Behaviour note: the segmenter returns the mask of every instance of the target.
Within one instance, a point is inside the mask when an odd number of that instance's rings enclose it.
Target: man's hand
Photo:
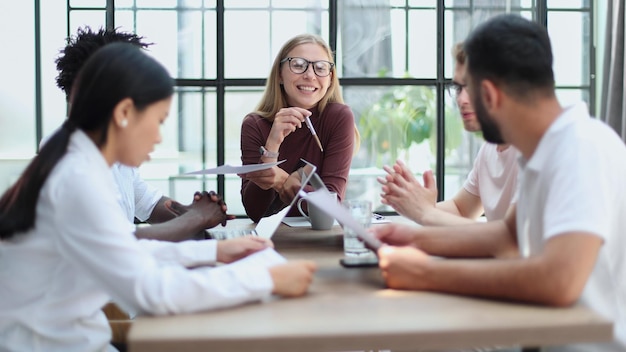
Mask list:
[[[275,294],[288,297],[295,297],[304,295],[307,291],[313,279],[313,275],[317,268],[315,263],[311,261],[293,261],[287,263],[274,266],[269,269],[274,285],[272,293]]]
[[[170,211],[178,216],[183,216],[189,220],[198,224],[201,229],[214,227],[219,224],[226,225],[227,221],[236,218],[232,215],[227,215],[227,207],[223,200],[218,194],[213,191],[208,192],[205,191],[201,192],[195,192],[192,204],[186,206],[172,200],[167,201],[165,205]]]
[[[405,247],[383,246],[378,250],[379,262],[381,273],[386,283],[387,287],[395,289],[412,290],[422,290],[427,289],[429,256],[418,249],[411,247]]]
[[[217,246],[217,262],[230,263],[245,257],[251,254],[269,247],[273,247],[273,244],[270,240],[255,236],[247,236],[243,237],[218,241]]]
[[[402,161],[398,161],[391,167],[385,165],[384,170],[388,173],[384,178],[379,176],[378,181],[382,186],[381,202],[390,206],[400,214],[409,218],[421,224],[425,216],[431,211],[435,211],[438,193],[435,180],[431,170],[427,171],[423,174],[424,185],[422,186]]]
[[[370,230],[374,235],[377,238],[383,243],[394,246],[415,246],[416,232],[419,230],[415,227],[406,225],[396,224],[386,224],[383,225],[371,227]]]

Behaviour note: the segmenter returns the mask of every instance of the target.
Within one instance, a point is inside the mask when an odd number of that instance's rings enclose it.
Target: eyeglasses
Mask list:
[[[467,85],[465,84],[461,84],[454,82],[452,82],[445,87],[447,91],[450,96],[455,98],[459,96],[463,91],[467,89]]]
[[[308,68],[311,63],[315,74],[319,77],[324,77],[329,76],[334,65],[334,64],[330,62],[325,60],[313,61],[309,61],[303,58],[295,57],[288,57],[281,60],[280,63],[289,62],[289,67],[292,72],[296,74],[300,74],[305,73],[308,69]]]

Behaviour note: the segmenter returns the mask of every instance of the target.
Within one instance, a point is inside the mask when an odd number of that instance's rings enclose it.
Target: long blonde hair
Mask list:
[[[291,50],[300,45],[307,44],[317,44],[325,50],[329,62],[334,63],[334,56],[330,46],[326,43],[322,37],[314,34],[304,33],[296,36],[285,43],[275,58],[268,78],[267,79],[263,96],[255,109],[255,113],[271,121],[273,121],[277,112],[282,108],[288,107],[286,93],[283,87],[280,83],[280,78],[281,60],[285,58]],[[318,109],[321,115],[328,103],[344,103],[343,97],[339,88],[339,81],[336,70],[336,66],[333,65],[331,72],[331,79],[329,87],[326,93],[318,103]],[[360,144],[360,134],[355,123],[355,151]]]

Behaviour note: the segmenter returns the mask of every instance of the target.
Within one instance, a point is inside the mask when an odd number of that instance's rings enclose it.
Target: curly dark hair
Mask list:
[[[92,54],[100,48],[107,44],[117,42],[126,42],[137,46],[141,48],[146,48],[154,43],[147,43],[142,41],[144,38],[133,33],[119,32],[117,28],[113,30],[109,30],[101,28],[96,32],[87,26],[83,28],[79,28],[75,36],[71,36],[66,39],[67,44],[64,48],[60,50],[59,55],[55,61],[57,70],[59,73],[56,79],[56,83],[59,88],[65,92],[68,102],[72,91],[73,84],[78,73],[82,66]]]

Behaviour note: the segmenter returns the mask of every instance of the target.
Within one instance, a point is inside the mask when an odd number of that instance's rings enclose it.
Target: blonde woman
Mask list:
[[[352,111],[343,101],[331,49],[321,37],[311,34],[300,34],[286,42],[275,59],[266,84],[265,92],[255,111],[247,115],[243,120],[241,134],[242,164],[253,164],[274,162],[278,160],[287,160],[281,164],[270,169],[241,175],[242,179],[241,195],[246,212],[251,219],[256,221],[281,209],[293,198],[296,187],[288,175],[296,170],[300,157],[316,165],[319,174],[329,190],[337,193],[340,200],[344,198],[353,153],[358,142],[358,135]],[[308,128],[305,120],[308,116],[314,129]],[[319,143],[312,131],[316,131]]]

